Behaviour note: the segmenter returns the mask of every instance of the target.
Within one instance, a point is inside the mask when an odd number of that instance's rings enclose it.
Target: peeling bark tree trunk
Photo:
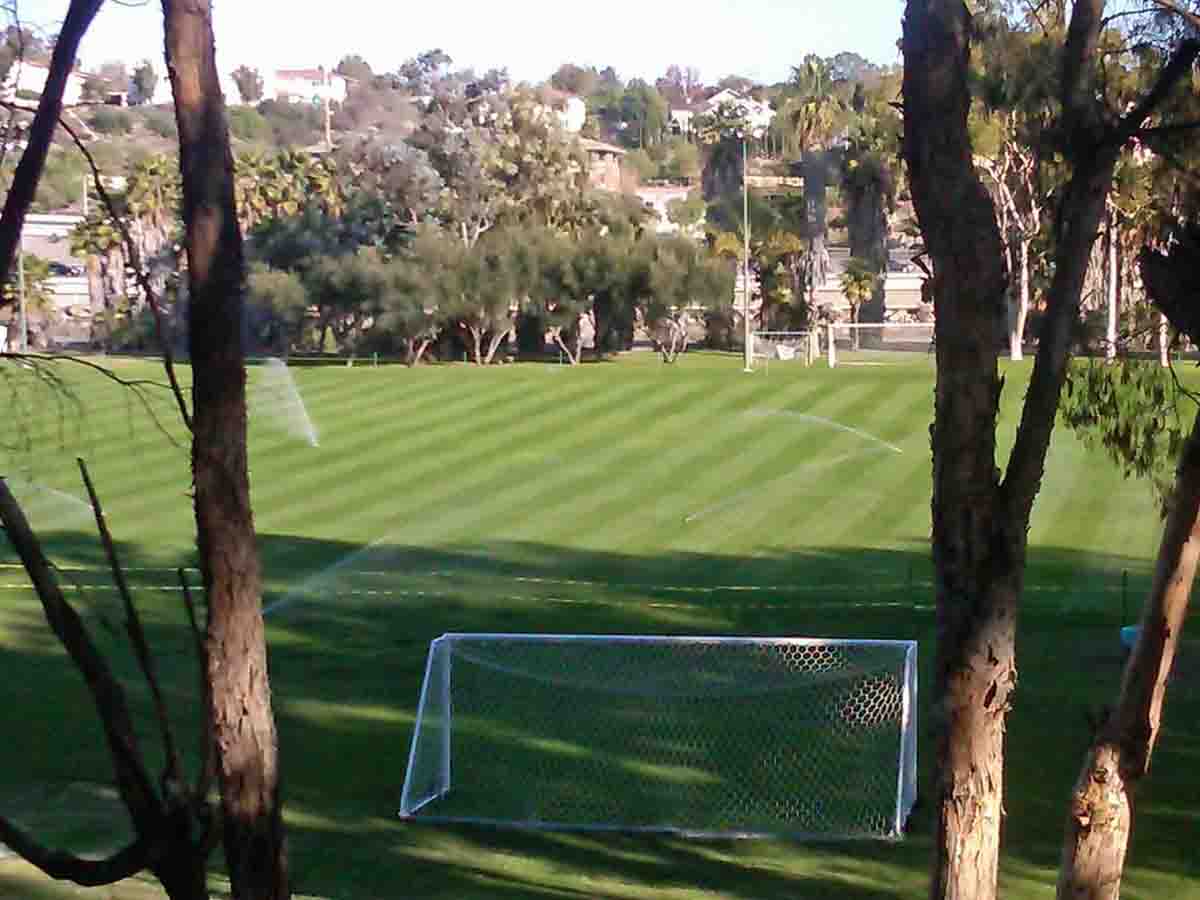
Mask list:
[[[1096,97],[1094,64],[1103,21],[1104,0],[1075,0],[1062,56],[1062,136],[1071,177],[1056,201],[1054,277],[1047,295],[1047,312],[1019,427],[1002,481],[995,462],[995,432],[1001,384],[997,371],[998,327],[1005,303],[1004,252],[991,200],[976,175],[967,125],[971,16],[960,0],[908,0],[904,24],[904,149],[917,216],[933,263],[937,367],[933,453],[933,554],[936,574],[937,640],[934,699],[938,729],[933,801],[937,817],[931,896],[935,900],[991,900],[996,897],[1002,811],[1004,719],[1016,680],[1015,619],[1022,587],[1028,522],[1041,481],[1063,386],[1083,284],[1119,154],[1145,120],[1190,70],[1200,46],[1185,40],[1159,74],[1155,85],[1111,126]]]
[[[910,0],[904,22],[904,148],[915,207],[934,265],[933,290],[937,324],[935,418],[933,429],[933,554],[936,572],[937,644],[935,698],[938,727],[933,805],[937,817],[930,897],[957,900],[987,900],[996,896],[1003,800],[1003,741],[1005,716],[1016,680],[1015,629],[1025,553],[1025,529],[1012,521],[1002,503],[995,459],[995,430],[1000,389],[996,358],[998,314],[1006,305],[1005,253],[991,199],[976,174],[966,123],[970,101],[966,79],[970,23],[965,6],[933,0]]]
[[[271,702],[261,601],[261,576],[250,500],[247,453],[243,313],[244,259],[234,200],[233,164],[215,58],[210,0],[163,0],[167,64],[172,84],[179,135],[190,298],[190,351],[193,369],[193,478],[199,557],[208,603],[208,677],[211,688],[209,711],[223,811],[223,839],[233,896],[237,900],[276,900],[290,896],[286,843],[281,813],[277,736]]]
[[[1010,336],[1010,360],[1020,362],[1023,358],[1023,344],[1026,323],[1030,306],[1030,282],[1029,261],[1030,241],[1023,237],[1019,240],[1017,265],[1018,271],[1018,283],[1016,301],[1011,310],[1012,318]]]
[[[1115,360],[1117,355],[1118,313],[1118,283],[1119,279],[1118,256],[1118,237],[1116,231],[1117,216],[1111,207],[1108,211],[1105,235],[1105,287],[1106,309],[1106,330],[1105,353],[1106,359],[1111,362]]]
[[[1188,607],[1200,552],[1200,421],[1198,417],[1185,446],[1158,555],[1155,575],[1137,643],[1126,665],[1117,708],[1099,728],[1085,759],[1073,793],[1067,824],[1057,895],[1060,900],[1119,900],[1123,868],[1132,822],[1131,800],[1140,779],[1146,774],[1159,731],[1166,688]]]

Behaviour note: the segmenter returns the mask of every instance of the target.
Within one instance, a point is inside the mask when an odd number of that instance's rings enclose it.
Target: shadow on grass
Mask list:
[[[561,834],[401,823],[396,816],[429,639],[449,630],[490,632],[808,635],[918,639],[922,697],[928,699],[933,648],[932,578],[926,548],[817,550],[747,557],[683,553],[644,557],[536,544],[497,543],[484,547],[358,547],[268,533],[260,538],[267,579],[273,689],[282,744],[296,889],[327,897],[730,897],[917,897],[923,895],[932,811],[919,808],[907,840],[893,844],[799,844],[784,840],[696,841],[650,836]],[[1114,696],[1121,665],[1115,629],[1138,610],[1148,576],[1145,561],[1034,547],[1019,640],[1021,680],[1009,726],[1006,872],[1050,872],[1056,864],[1066,799],[1087,739],[1086,714]],[[0,694],[11,721],[20,723],[0,748],[0,808],[84,849],[109,846],[111,828],[81,835],[63,805],[41,811],[47,800],[29,785],[60,782],[108,784],[112,777],[86,695],[55,645],[30,596],[8,589],[0,619]],[[1130,863],[1137,878],[1175,878],[1173,896],[1200,895],[1191,838],[1200,806],[1196,743],[1200,735],[1200,655],[1191,643],[1183,651],[1154,772],[1142,796]],[[151,553],[126,545],[122,554],[131,571],[186,748],[197,746],[196,674],[171,573],[153,568]],[[102,553],[90,535],[60,533],[46,537],[53,556],[86,591],[81,606],[127,682],[149,747],[153,745],[147,698],[121,639],[114,593],[105,590]],[[928,795],[931,711],[921,705],[921,795]],[[1041,896],[1026,878],[1007,891],[1007,896]],[[1120,588],[1124,571],[1130,572],[1124,612]],[[533,722],[509,724],[537,737]]]

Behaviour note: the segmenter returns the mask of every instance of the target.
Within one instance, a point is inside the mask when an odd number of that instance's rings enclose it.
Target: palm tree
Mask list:
[[[872,298],[879,277],[867,260],[857,257],[851,257],[841,277],[841,289],[850,309],[851,323],[857,325],[861,306]],[[857,351],[859,347],[858,328],[853,328],[852,333],[852,348]]]

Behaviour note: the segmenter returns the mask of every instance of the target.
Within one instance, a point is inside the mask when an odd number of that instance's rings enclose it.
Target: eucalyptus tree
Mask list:
[[[1050,131],[1063,173],[1052,220],[1054,265],[1036,359],[1015,439],[1003,473],[997,466],[997,420],[1002,389],[994,349],[999,333],[997,315],[1008,299],[1005,254],[994,205],[979,175],[967,120],[970,107],[969,63],[975,26],[966,5],[945,0],[908,0],[904,22],[904,150],[914,204],[932,266],[937,328],[937,379],[932,437],[933,465],[932,536],[938,633],[933,698],[939,709],[933,800],[935,820],[931,897],[982,900],[996,897],[1003,806],[1005,721],[1016,684],[1015,626],[1022,593],[1030,516],[1042,479],[1079,312],[1084,280],[1119,158],[1191,72],[1200,44],[1189,37],[1140,55],[1110,53],[1104,0],[1077,0],[1046,39],[1060,41],[1057,105]],[[1111,819],[1092,818],[1088,798],[1112,792],[1098,783],[1116,775],[1098,764],[1084,775],[1072,813],[1060,897],[1108,896],[1114,888],[1102,862]],[[1106,78],[1114,64],[1146,67],[1145,89],[1127,94]]]

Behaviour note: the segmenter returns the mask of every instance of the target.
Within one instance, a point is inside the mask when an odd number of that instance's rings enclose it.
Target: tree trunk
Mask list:
[[[1005,254],[992,203],[976,172],[966,122],[970,99],[967,86],[970,22],[965,6],[909,0],[904,22],[904,146],[915,208],[933,262],[937,371],[933,449],[932,543],[936,575],[937,641],[934,705],[938,728],[933,797],[936,821],[930,896],[936,900],[991,900],[996,897],[1002,813],[1004,720],[1016,679],[1015,627],[1024,549],[1024,528],[1009,528],[1001,506],[995,456],[995,429],[1000,389],[995,353],[996,313],[1006,302]]]
[[[1184,449],[1158,555],[1155,576],[1136,645],[1125,667],[1117,709],[1102,723],[1087,754],[1073,793],[1068,817],[1057,895],[1060,900],[1119,900],[1122,873],[1132,822],[1131,800],[1140,779],[1146,774],[1160,727],[1167,684],[1187,611],[1200,553],[1200,419],[1196,420]]]
[[[1019,361],[1023,359],[1023,346],[1024,334],[1030,303],[1030,282],[1029,261],[1030,239],[1022,235],[1018,244],[1018,290],[1015,304],[1011,307],[1010,354],[1010,360]]]
[[[1105,262],[1106,329],[1105,352],[1106,359],[1111,362],[1115,360],[1117,355],[1118,315],[1118,282],[1119,278],[1118,259],[1118,240],[1116,232],[1116,213],[1110,208],[1107,215],[1107,225],[1105,233]]]
[[[7,276],[13,269],[27,212],[34,199],[55,132],[62,114],[64,90],[75,66],[80,43],[104,0],[72,0],[55,40],[50,62],[36,112],[27,132],[26,147],[13,174],[0,217],[0,275]],[[14,303],[0,296],[0,307]]]
[[[167,66],[171,77],[179,135],[190,298],[190,351],[193,369],[193,476],[198,549],[208,608],[207,633],[210,725],[221,797],[225,854],[234,900],[279,900],[290,896],[286,841],[281,812],[278,748],[268,677],[267,653],[261,605],[261,574],[250,500],[246,434],[246,378],[243,347],[244,259],[234,200],[233,162],[215,59],[210,0],[163,0]]]
[[[1157,342],[1160,366],[1166,368],[1170,366],[1169,349],[1169,325],[1168,320],[1165,315],[1160,315],[1159,326],[1157,336]]]
[[[510,327],[495,333],[490,340],[484,363],[486,365],[492,364],[496,353],[501,345],[507,340],[513,328]]]
[[[572,366],[579,364],[579,360],[576,356],[571,347],[563,340],[561,328],[553,328],[553,337],[556,344],[566,356]],[[576,344],[581,344],[580,339],[576,338]]]
[[[481,329],[475,326],[467,326],[468,333],[470,334],[472,343],[472,351],[474,363],[479,366],[483,366],[483,352],[482,348],[483,332]]]

